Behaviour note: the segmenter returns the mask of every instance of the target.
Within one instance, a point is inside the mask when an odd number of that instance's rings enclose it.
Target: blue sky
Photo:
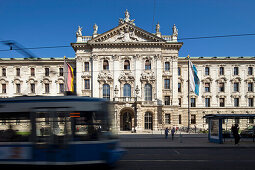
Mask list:
[[[168,35],[172,33],[171,28],[175,23],[179,31],[179,38],[208,36],[238,34],[255,33],[255,24],[254,20],[255,16],[255,0],[154,0],[79,0],[0,0],[0,40],[14,40],[26,47],[59,46],[65,46],[76,41],[75,33],[79,24],[83,29],[83,35],[92,35],[94,23],[98,25],[98,33],[102,33],[111,29],[117,26],[119,18],[124,18],[124,12],[127,8],[130,13],[131,19],[135,19],[135,25],[149,32],[155,32],[155,26],[158,21],[160,24],[160,30],[163,35]],[[180,51],[179,56],[207,56],[255,56],[255,36],[247,36],[245,37],[238,37],[207,39],[189,40],[183,40],[184,44]],[[29,50],[38,57],[73,57],[76,55],[71,47],[69,48],[61,48]],[[0,58],[7,57],[25,57],[16,51],[0,51]],[[0,50],[4,49],[8,49],[8,47],[0,44]]]

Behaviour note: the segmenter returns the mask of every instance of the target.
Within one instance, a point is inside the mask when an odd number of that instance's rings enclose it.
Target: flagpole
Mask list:
[[[188,127],[187,132],[189,132],[190,126],[190,72],[189,59],[190,61],[189,54],[187,58],[188,58]]]

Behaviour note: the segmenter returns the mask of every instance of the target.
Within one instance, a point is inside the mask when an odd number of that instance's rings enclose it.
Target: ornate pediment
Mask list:
[[[113,75],[109,72],[100,72],[98,75],[97,81],[98,80],[100,82],[106,82],[113,81]]]
[[[118,26],[113,29],[98,36],[94,38],[87,42],[92,44],[95,43],[124,43],[147,42],[165,42],[165,40],[150,33],[136,26],[129,23],[125,23],[123,24]]]
[[[135,79],[135,77],[131,74],[133,73],[127,72],[122,72],[119,78],[119,81],[122,82],[128,82],[136,80]]]
[[[143,81],[155,81],[156,79],[154,72],[145,72],[141,74],[141,76],[140,80]]]

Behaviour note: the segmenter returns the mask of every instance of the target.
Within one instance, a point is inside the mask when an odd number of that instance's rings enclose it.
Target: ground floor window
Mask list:
[[[196,124],[196,115],[195,114],[191,114],[191,124]]]
[[[152,126],[153,122],[152,124],[152,113],[148,112],[145,113],[144,121],[145,125],[144,124],[145,129],[152,130],[153,127]]]
[[[165,114],[165,124],[170,124],[171,122],[170,114]]]

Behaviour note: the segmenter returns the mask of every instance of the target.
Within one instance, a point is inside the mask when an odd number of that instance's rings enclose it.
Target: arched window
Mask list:
[[[109,70],[109,64],[108,60],[104,60],[103,63],[103,70]]]
[[[104,84],[103,87],[103,98],[108,99],[106,100],[110,100],[110,85],[106,84]]]
[[[130,64],[129,60],[125,60],[124,63],[124,70],[130,70]]]
[[[148,112],[146,112],[144,118],[144,124],[145,122],[144,127],[146,129],[152,130],[153,128],[152,124],[153,126],[152,118],[152,113]]]
[[[145,97],[145,101],[152,101],[152,86],[150,84],[146,84],[145,87],[145,92],[144,90]]]
[[[131,97],[131,85],[127,83],[125,85],[124,83],[123,96],[126,97]]]
[[[145,70],[151,70],[151,62],[148,60],[146,60],[145,63]]]

